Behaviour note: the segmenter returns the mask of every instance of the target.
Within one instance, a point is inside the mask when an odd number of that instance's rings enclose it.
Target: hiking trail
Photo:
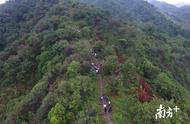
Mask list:
[[[111,116],[109,112],[105,113],[104,110],[102,102],[101,104],[102,111],[104,114],[103,113],[104,117],[104,118],[107,123],[108,124],[113,124],[112,119],[111,121]],[[104,92],[104,83],[101,76],[99,76],[99,88],[100,96],[103,96]]]
[[[97,56],[97,52],[93,49],[90,50],[92,58],[91,59],[91,65],[93,68],[94,69],[95,69],[97,75],[96,75],[98,79],[98,83],[99,87],[98,85],[99,93],[99,94],[101,98],[104,94],[104,88],[105,90],[104,85],[104,83],[102,78],[103,78],[99,72],[101,70],[102,66],[103,65],[99,62],[101,61],[98,61]],[[112,112],[106,111],[108,112],[104,112],[103,102],[101,100],[101,109],[103,113],[104,119],[107,124],[113,124],[110,113]],[[98,63],[100,64],[97,64]]]

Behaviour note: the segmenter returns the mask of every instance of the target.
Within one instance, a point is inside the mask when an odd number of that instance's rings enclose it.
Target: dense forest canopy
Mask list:
[[[123,124],[127,123],[138,124],[182,124],[190,122],[190,36],[190,32],[177,23],[170,15],[165,14],[158,8],[147,2],[142,0],[36,0],[10,0],[0,6],[0,123],[5,124],[75,124],[102,124],[107,123],[103,116],[100,100],[100,91],[99,84],[104,84],[104,95],[108,96],[112,104],[113,110],[110,117],[114,124]],[[181,110],[171,118],[163,119],[155,119],[155,114],[160,104],[173,107],[178,106]],[[180,21],[183,25],[188,24]]]
[[[161,2],[156,0],[152,0],[149,2],[159,9],[157,10],[163,13],[170,18],[179,25],[183,28],[189,30],[190,28],[190,24],[189,26],[190,20],[190,7],[189,5],[185,5],[180,7],[177,7],[173,5],[168,4],[164,2]]]

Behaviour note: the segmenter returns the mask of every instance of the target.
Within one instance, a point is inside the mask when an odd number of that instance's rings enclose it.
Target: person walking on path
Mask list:
[[[112,112],[112,108],[110,100],[108,103],[108,112],[111,113]]]
[[[107,113],[107,106],[104,102],[103,106],[104,108],[104,112]]]

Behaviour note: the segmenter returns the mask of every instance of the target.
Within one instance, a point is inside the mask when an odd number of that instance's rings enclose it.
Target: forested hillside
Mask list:
[[[188,124],[190,121],[190,46],[189,32],[174,23],[152,5],[142,0],[108,0],[104,1],[94,0],[11,0],[0,6],[0,124],[105,124],[112,121],[115,124]],[[172,107],[178,106],[181,110],[173,114],[173,118],[159,119],[155,119],[156,109],[158,109],[160,104]],[[100,100],[102,93],[110,98],[112,106],[112,111],[108,117],[103,112]],[[94,65],[98,65],[98,71],[94,69]],[[110,119],[108,122],[105,117]]]
[[[113,15],[123,20],[128,20],[126,21],[131,22],[136,25],[140,28],[142,28],[146,26],[152,28],[157,31],[160,32],[162,32],[171,36],[175,36],[178,34],[182,35],[188,38],[189,38],[189,32],[184,31],[186,30],[181,29],[181,27],[175,24],[174,23],[170,18],[166,17],[164,13],[162,13],[153,5],[143,0],[109,0],[109,3],[108,1],[96,0],[81,0],[81,1],[90,5],[94,5],[99,8],[100,8],[109,12]],[[186,14],[189,15],[190,15],[190,14]]]
[[[155,0],[150,0],[150,3],[154,5],[154,6],[158,8],[158,10],[162,12],[166,15],[171,19],[177,23],[177,24],[182,26],[182,28],[189,30],[190,28],[190,6],[188,5],[180,7],[177,7],[173,5],[168,4],[164,2],[162,2]]]

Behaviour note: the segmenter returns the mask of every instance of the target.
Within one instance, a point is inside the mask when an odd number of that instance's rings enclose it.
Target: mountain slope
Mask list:
[[[79,1],[100,7],[100,8],[110,12],[113,15],[122,19],[126,20],[131,21],[137,25],[142,28],[145,27],[150,26],[160,32],[169,33],[169,35],[174,36],[179,34],[184,36],[189,37],[188,33],[180,28],[180,26],[174,24],[173,21],[166,16],[158,10],[154,6],[143,0],[109,0],[105,1],[97,0],[79,0]]]
[[[105,84],[104,95],[108,96],[113,108],[110,117],[114,123],[118,124],[133,123],[140,124],[163,123],[172,124],[174,120],[177,123],[184,123],[189,122],[190,110],[190,105],[189,101],[190,97],[190,65],[189,61],[190,53],[190,40],[180,34],[181,30],[177,28],[179,35],[175,35],[168,30],[162,31],[158,27],[171,22],[169,21],[163,22],[158,20],[168,20],[153,7],[145,2],[136,0],[134,5],[132,0],[124,1],[120,0],[116,1],[104,1],[100,6],[99,3],[89,3],[99,6],[91,6],[88,4],[81,3],[77,0],[44,0],[40,1],[26,0],[11,1],[0,7],[1,19],[7,20],[0,22],[1,28],[1,43],[5,43],[0,53],[0,123],[4,124],[8,123],[45,124],[102,124],[106,123],[102,115],[99,92],[99,79]],[[172,118],[155,120],[156,109],[161,105],[173,107],[178,106],[181,110]],[[98,74],[94,68],[94,64],[101,68]],[[123,15],[112,12],[111,8],[121,13],[128,13]],[[131,2],[131,8],[128,8],[125,12],[126,6]],[[152,26],[144,26],[148,22],[152,22]],[[101,5],[106,6],[106,11],[104,8],[98,9]],[[142,13],[138,13],[142,8],[146,8]],[[96,51],[96,56],[92,55],[92,51]],[[117,9],[122,5],[122,9]],[[148,12],[151,8],[153,12]]]
[[[0,10],[0,18],[1,22],[0,29],[0,44],[2,44],[0,50],[3,49],[6,44],[11,42],[17,39],[23,35],[24,34],[30,32],[34,23],[37,23],[37,19],[38,20],[44,16],[45,16],[46,11],[48,11],[50,7],[51,6],[56,3],[56,0],[48,0],[49,3],[45,6],[41,5],[44,3],[42,1],[34,0],[35,1],[25,0],[26,1],[20,0],[15,0],[14,3],[10,1],[6,2],[6,4],[1,5]]]
[[[156,6],[160,11],[164,13],[168,16],[178,24],[182,26],[185,29],[189,29],[190,23],[190,10],[189,12],[190,6],[175,7],[174,5],[171,5],[164,2],[160,2],[155,0],[151,1],[150,2],[150,3]]]
[[[99,0],[93,0],[95,1],[89,0],[82,0],[82,2],[93,5],[107,11],[112,15],[120,19],[134,24],[149,35],[153,36],[157,39],[155,40],[161,41],[166,43],[167,38],[170,37],[169,39],[172,41],[172,40],[176,40],[178,39],[180,43],[176,43],[179,44],[183,44],[184,42],[184,46],[188,46],[189,42],[189,31],[182,29],[177,25],[173,23],[172,19],[167,19],[168,17],[161,13],[159,9],[158,9],[146,2],[141,0],[119,0],[115,1],[111,0],[105,1],[103,2]],[[186,63],[183,67],[183,64],[179,64],[181,60],[186,61],[187,60],[183,58],[183,55],[179,55],[176,63],[175,64],[182,68],[183,68],[189,65],[187,64]],[[170,71],[177,72],[178,68],[169,67]],[[185,84],[185,87],[189,87],[187,81],[185,81],[181,84]],[[165,62],[160,62],[162,63],[166,64],[163,66],[164,69],[167,64],[166,60]],[[169,8],[176,8],[174,7],[169,5],[165,5]],[[176,75],[176,79],[179,79],[178,74],[173,74]],[[130,16],[126,15],[125,12],[129,13]],[[128,20],[127,17],[131,17],[129,18],[133,20]],[[177,37],[182,37],[185,39],[181,39]],[[184,48],[179,48],[183,51]],[[169,43],[169,47],[171,44],[173,43]],[[175,43],[173,44],[174,46],[172,47],[175,47]],[[160,44],[158,46],[162,47],[160,45]],[[149,51],[150,53],[153,51]],[[184,54],[188,54],[188,52],[186,53]],[[184,75],[181,78],[183,77],[184,80]],[[174,37],[174,39],[172,38],[171,37]],[[125,17],[127,18],[122,18]],[[174,49],[176,48],[171,48]]]

